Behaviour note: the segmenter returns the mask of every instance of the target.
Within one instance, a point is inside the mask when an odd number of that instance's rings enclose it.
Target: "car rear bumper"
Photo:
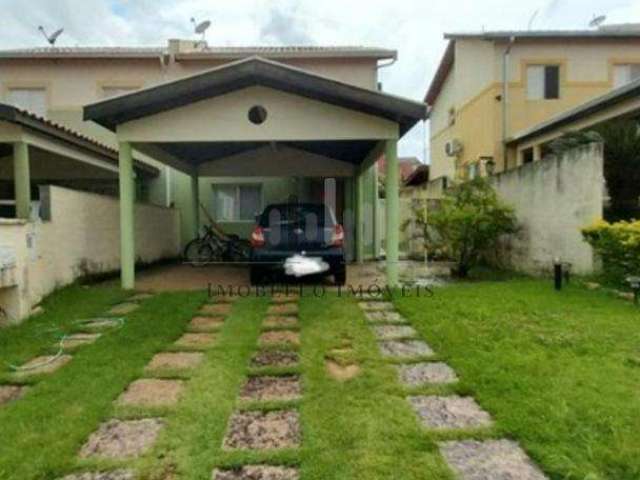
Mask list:
[[[286,259],[296,255],[302,255],[302,252],[272,250],[266,249],[253,249],[251,256],[251,266],[265,269],[282,270]],[[338,267],[343,267],[345,264],[345,256],[343,248],[332,248],[314,251],[304,250],[304,256],[316,258],[320,258],[329,265],[332,270]]]

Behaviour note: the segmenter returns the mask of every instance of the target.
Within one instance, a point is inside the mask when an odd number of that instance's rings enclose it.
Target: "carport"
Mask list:
[[[200,176],[297,176],[341,177],[352,180],[356,193],[354,205],[356,261],[363,259],[363,175],[381,155],[386,155],[386,277],[389,285],[398,285],[399,201],[397,141],[419,121],[426,118],[426,105],[381,92],[356,87],[289,66],[257,57],[252,57],[192,76],[86,106],[83,116],[115,132],[119,143],[119,176],[120,186],[122,287],[128,289],[135,287],[135,271],[132,151],[137,150],[191,176],[193,193],[192,216],[198,217],[198,180]]]

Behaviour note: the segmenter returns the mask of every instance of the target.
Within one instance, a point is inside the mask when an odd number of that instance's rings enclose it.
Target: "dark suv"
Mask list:
[[[289,203],[285,204],[273,204],[266,207],[262,214],[257,217],[257,222],[250,239],[252,244],[250,275],[252,284],[263,283],[268,273],[283,272],[287,259],[297,255],[324,262],[329,268],[321,274],[334,276],[336,285],[344,285],[346,280],[346,269],[344,247],[344,229],[336,220],[334,213],[327,205],[308,203]]]

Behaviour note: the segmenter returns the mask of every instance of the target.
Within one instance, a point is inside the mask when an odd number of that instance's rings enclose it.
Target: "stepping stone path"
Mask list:
[[[297,410],[289,408],[269,411],[252,410],[248,411],[238,410],[231,416],[222,447],[226,450],[250,450],[265,451],[300,447],[302,438],[299,414]],[[275,294],[262,327],[267,330],[260,337],[258,342],[261,347],[286,346],[290,348],[300,346],[300,333],[290,330],[272,330],[292,327],[298,324],[297,314],[298,310],[298,295]],[[250,376],[243,385],[239,397],[240,401],[261,402],[286,402],[299,399],[302,395],[302,384],[299,374],[288,374],[281,376]],[[299,469],[272,465],[247,465],[225,470],[213,470],[212,480],[299,480]],[[299,353],[289,350],[274,350],[270,348],[255,353],[250,361],[250,367],[257,368],[291,367],[299,365]]]
[[[442,455],[459,480],[542,480],[546,478],[516,443],[508,440],[489,440],[485,441],[464,440],[439,443],[439,447]],[[403,338],[419,336],[413,328],[402,324],[407,323],[395,309],[391,302],[367,297],[359,305],[378,340],[381,354],[391,360],[407,360],[435,355],[429,345],[420,340],[398,340]],[[406,399],[425,428],[439,431],[451,431],[491,427],[493,423],[490,415],[479,406],[472,397],[426,395],[422,396],[411,396]],[[421,362],[396,365],[399,381],[403,386],[411,388],[457,383],[458,378],[454,370],[444,362]]]
[[[74,474],[66,476],[60,480],[135,480],[135,476],[134,473],[126,470],[117,470],[109,472],[83,473]]]
[[[111,420],[102,424],[97,431],[92,434],[80,451],[80,458],[90,458],[95,457],[122,460],[138,457],[148,451],[156,440],[164,425],[163,420],[152,418],[125,421]]]
[[[76,334],[69,335],[63,340],[63,345],[65,349],[74,349],[86,345],[94,343],[99,337],[100,339],[101,334],[78,333]]]
[[[445,442],[439,444],[440,450],[443,456],[460,479],[465,480],[508,480],[512,479],[523,480],[546,480],[545,476],[518,445],[517,443],[509,440],[495,440],[479,441],[468,440]]]
[[[17,400],[21,398],[25,395],[28,390],[28,387],[19,385],[0,385],[0,406],[2,406]]]
[[[193,332],[211,332],[219,330],[224,324],[224,317],[211,317],[197,316],[192,319],[189,325],[189,330]]]
[[[458,381],[457,375],[453,369],[446,364],[441,362],[433,362],[429,363],[424,363],[408,364],[397,366],[399,380],[404,386],[413,387],[438,384],[445,384],[454,383]]]
[[[93,331],[100,331],[113,328],[120,327],[122,324],[122,319],[113,318],[112,316],[108,318],[97,318],[84,320],[79,322],[79,325],[81,329]]]
[[[141,306],[137,303],[133,302],[125,302],[116,305],[111,308],[108,312],[109,315],[126,315],[133,312]]]
[[[159,407],[172,406],[177,404],[184,389],[184,382],[179,380],[143,379],[134,381],[130,384],[125,392],[117,399],[117,404],[127,406]]]
[[[200,309],[200,313],[207,315],[221,316],[225,316],[230,314],[232,307],[232,303],[218,303],[214,304],[206,304]]]
[[[164,353],[160,353],[154,356],[150,363],[146,366],[145,371],[150,372],[166,370],[186,370],[195,368],[201,364],[204,358],[204,354],[197,352],[168,352]]]
[[[217,337],[213,334],[209,333],[184,333],[174,344],[175,346],[180,348],[193,349],[199,350],[206,349],[214,345]]]
[[[19,370],[14,373],[14,375],[21,378],[24,377],[52,373],[61,368],[72,360],[72,356],[63,354],[59,356],[52,355],[48,356],[39,356],[32,359],[20,367]]]
[[[232,470],[216,470],[213,474],[212,480],[299,480],[299,473],[297,469],[292,468],[268,466],[264,465],[261,466],[247,466]]]
[[[150,293],[140,292],[128,298],[129,303],[130,302],[141,302],[149,299],[153,297],[154,297],[154,295]]]

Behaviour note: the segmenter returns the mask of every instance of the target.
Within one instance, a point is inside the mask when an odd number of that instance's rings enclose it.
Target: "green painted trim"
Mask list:
[[[199,176],[195,174],[191,176],[191,184],[192,204],[191,204],[193,224],[192,227],[192,234],[193,238],[198,238],[200,229],[200,209],[199,207],[200,203],[199,180]]]
[[[16,207],[16,218],[28,220],[30,217],[31,203],[29,145],[25,142],[16,142],[14,145],[13,157],[14,163],[14,187]]]
[[[362,263],[364,260],[364,179],[365,173],[358,172],[355,178],[356,203],[355,206],[355,228],[356,260],[357,263]]]
[[[373,168],[373,202],[373,256],[374,260],[377,259],[380,254],[381,246],[381,235],[379,219],[379,212],[380,208],[379,201],[379,176],[377,164],[373,164]]]
[[[368,171],[380,158],[384,154],[386,142],[384,141],[379,141],[375,146],[367,155],[363,161],[358,168],[360,172]]]
[[[399,284],[399,248],[400,226],[399,197],[399,165],[397,151],[397,140],[388,140],[386,143],[385,153],[386,161],[386,186],[385,190],[386,196],[386,268],[387,286],[394,287]]]
[[[119,143],[119,187],[120,209],[121,249],[121,282],[122,288],[127,290],[134,289],[135,285],[135,251],[134,204],[135,200],[134,195],[133,158],[131,143],[125,142]]]

